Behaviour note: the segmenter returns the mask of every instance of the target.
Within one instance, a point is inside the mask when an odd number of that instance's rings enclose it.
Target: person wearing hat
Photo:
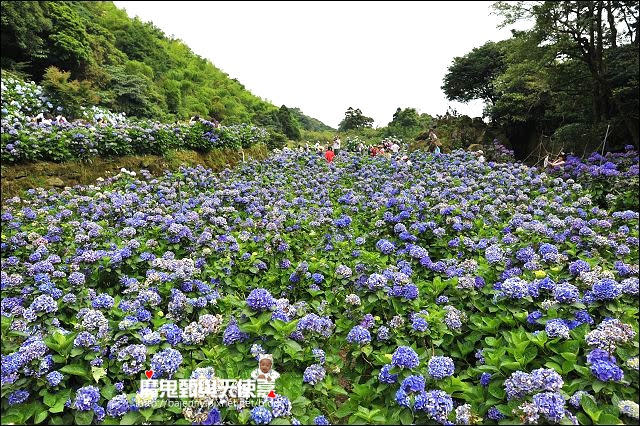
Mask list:
[[[251,373],[251,378],[255,380],[265,380],[269,382],[275,382],[279,377],[281,375],[272,368],[273,364],[273,358],[271,354],[261,354],[259,357],[259,367]]]
[[[435,132],[435,128],[430,128],[428,138],[430,143],[428,151],[438,154],[441,152],[440,148],[442,145],[437,136]]]

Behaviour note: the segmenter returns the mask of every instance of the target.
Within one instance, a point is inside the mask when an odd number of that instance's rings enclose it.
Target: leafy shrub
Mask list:
[[[99,98],[91,83],[85,80],[81,81],[75,80],[69,81],[71,74],[70,72],[63,72],[54,66],[50,66],[46,71],[44,75],[42,85],[52,96],[55,100],[71,118],[81,117],[82,113],[81,107],[87,104],[91,105],[99,102]]]
[[[276,149],[282,149],[286,145],[287,141],[287,137],[283,134],[276,131],[272,130],[269,131],[269,135],[268,139],[266,143],[267,147],[271,150]]]

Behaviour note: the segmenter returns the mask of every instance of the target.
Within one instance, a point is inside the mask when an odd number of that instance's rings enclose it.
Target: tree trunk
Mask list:
[[[610,31],[609,35],[611,48],[617,48],[617,30],[615,22],[615,19],[612,8],[612,1],[607,1],[606,5],[607,15],[609,26]]]

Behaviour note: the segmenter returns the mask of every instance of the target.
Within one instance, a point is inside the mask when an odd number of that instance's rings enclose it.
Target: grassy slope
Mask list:
[[[146,169],[156,176],[167,170],[175,170],[182,166],[194,166],[201,165],[219,171],[227,167],[233,167],[242,161],[243,157],[241,151],[229,149],[220,149],[203,154],[192,151],[174,151],[164,157],[150,155],[140,156],[130,156],[106,159],[97,157],[90,162],[75,161],[63,163],[56,163],[42,162],[29,164],[2,166],[1,195],[0,200],[3,204],[6,199],[20,194],[27,189],[41,187],[47,189],[58,187],[93,184],[100,177],[107,177],[118,173],[121,168],[137,171],[141,169]],[[257,145],[244,151],[245,160],[250,158],[257,159],[264,159],[269,154],[265,145]]]

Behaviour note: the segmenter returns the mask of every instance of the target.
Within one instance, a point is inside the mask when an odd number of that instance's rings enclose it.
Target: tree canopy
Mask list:
[[[366,128],[371,128],[374,120],[371,118],[363,115],[362,111],[359,108],[355,109],[350,107],[346,110],[344,119],[339,123],[338,130],[343,131]]]
[[[497,43],[489,42],[454,60],[445,76],[442,88],[449,99],[465,102],[479,98],[487,103],[485,113],[493,123],[504,128],[519,158],[535,154],[541,155],[543,150],[586,151],[599,148],[607,135],[606,149],[615,149],[629,143],[638,146],[639,129],[638,122],[638,3],[623,1],[541,1],[537,2],[496,2],[493,9],[504,19],[502,25],[510,25],[522,19],[529,19],[534,27],[527,31],[514,31],[511,38]]]
[[[497,95],[494,88],[494,81],[506,68],[504,57],[504,43],[487,42],[483,45],[474,49],[462,57],[455,57],[445,76],[442,88],[448,99],[463,102],[467,102],[474,99],[481,99],[491,103],[495,102]]]

